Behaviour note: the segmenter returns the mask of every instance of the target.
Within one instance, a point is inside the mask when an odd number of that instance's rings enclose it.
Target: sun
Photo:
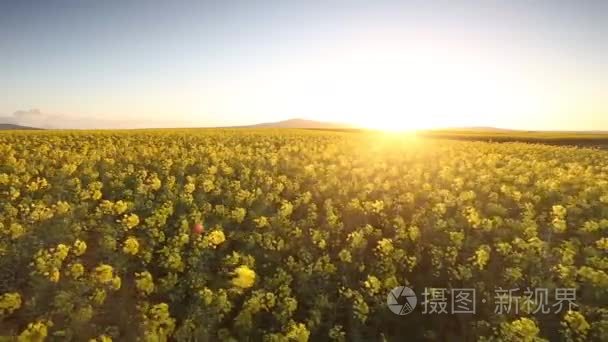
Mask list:
[[[372,121],[360,124],[361,127],[368,129],[384,131],[389,132],[399,132],[414,131],[420,128],[416,128],[410,123],[400,121],[396,122],[387,120],[377,121]]]
[[[418,104],[413,100],[408,103],[407,107],[402,104],[389,101],[381,95],[376,98],[369,96],[368,99],[384,103],[384,106],[379,106],[375,111],[363,112],[358,116],[354,114],[352,122],[357,126],[368,129],[377,130],[388,132],[414,132],[420,130],[438,128],[441,124],[442,112],[447,112],[448,108],[434,108],[427,106],[423,103]]]

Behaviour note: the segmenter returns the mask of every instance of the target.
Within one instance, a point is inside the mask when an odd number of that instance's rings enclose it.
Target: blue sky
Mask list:
[[[405,128],[459,126],[494,126],[529,129],[608,129],[608,4],[604,1],[226,1],[4,1],[0,2],[0,117],[20,111],[21,117],[63,119],[71,125],[95,126],[96,121],[111,125],[121,122],[136,126],[190,125],[209,126],[246,124],[298,117],[332,121],[345,121],[372,127],[399,126]]]

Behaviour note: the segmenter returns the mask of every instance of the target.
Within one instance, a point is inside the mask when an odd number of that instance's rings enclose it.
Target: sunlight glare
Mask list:
[[[515,78],[517,74],[482,62],[475,49],[459,50],[448,50],[422,42],[400,47],[374,42],[360,42],[359,46],[334,46],[331,51],[318,56],[311,56],[296,63],[274,64],[271,68],[238,75],[233,79],[213,87],[212,102],[207,104],[211,112],[224,113],[228,116],[246,112],[252,118],[274,112],[278,122],[281,117],[303,117],[313,120],[348,123],[365,128],[393,131],[488,125],[508,126],[516,112],[523,116],[533,114],[542,100],[535,92],[525,86],[527,81]]]

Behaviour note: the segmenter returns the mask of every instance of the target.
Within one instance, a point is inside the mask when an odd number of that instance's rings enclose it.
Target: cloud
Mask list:
[[[14,112],[12,116],[4,117],[0,117],[0,123],[7,123],[25,126],[48,129],[117,129],[167,127],[187,127],[192,125],[182,122],[156,122],[148,120],[110,120],[91,117],[78,117],[62,114],[54,114],[46,113],[38,109],[31,109],[27,110],[18,110]]]
[[[19,125],[35,127],[42,128],[47,128],[48,123],[51,119],[51,117],[42,113],[39,109],[32,109],[28,110],[19,110],[14,112],[12,118],[12,122]]]
[[[31,109],[29,110],[19,110],[15,112],[14,112],[13,116],[17,117],[18,118],[37,117],[43,116],[39,109]]]
[[[35,127],[40,128],[53,128],[53,124],[59,124],[59,120],[63,119],[59,116],[55,115],[50,115],[42,112],[38,109],[30,109],[28,110],[18,110],[14,112],[12,116],[8,117],[5,121],[9,121],[9,123],[25,126]]]

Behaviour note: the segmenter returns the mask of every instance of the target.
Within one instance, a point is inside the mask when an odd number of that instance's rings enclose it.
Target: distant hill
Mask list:
[[[36,128],[32,127],[24,126],[13,124],[6,124],[0,123],[0,130],[40,130],[40,128]]]
[[[341,123],[323,122],[296,118],[287,120],[275,122],[263,123],[253,125],[245,126],[238,126],[235,128],[306,128],[323,129],[346,128],[353,128],[353,126],[351,125]]]
[[[452,127],[442,128],[428,129],[425,131],[446,131],[455,132],[464,131],[487,132],[518,132],[519,130],[494,127],[484,126],[472,126],[470,127]]]

